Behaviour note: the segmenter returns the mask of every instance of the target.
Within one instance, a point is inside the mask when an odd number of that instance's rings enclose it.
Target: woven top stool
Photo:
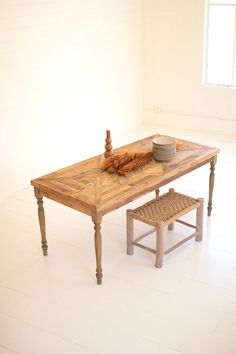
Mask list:
[[[156,256],[155,266],[159,268],[162,267],[163,261],[163,256],[169,253],[187,241],[194,237],[196,241],[202,241],[203,223],[203,199],[201,198],[196,199],[176,192],[171,188],[168,192],[156,198],[133,210],[127,210],[127,253],[131,256],[134,252],[134,245],[151,252],[155,254]],[[187,226],[195,229],[195,232],[170,248],[164,251],[163,247],[164,227],[167,226],[169,230],[173,230],[174,226],[174,222],[178,222]],[[143,234],[134,240],[134,224],[133,222],[134,218],[138,220],[155,227],[155,228]],[[156,232],[156,248],[155,250],[139,243],[143,238],[154,232]],[[193,225],[179,219],[180,217],[195,209],[196,209],[196,224]]]

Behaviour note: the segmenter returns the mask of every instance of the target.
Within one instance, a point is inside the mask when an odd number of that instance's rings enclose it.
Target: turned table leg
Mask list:
[[[40,228],[41,236],[41,241],[43,253],[44,256],[47,256],[47,249],[48,249],[46,237],[45,217],[45,215],[43,205],[43,198],[38,189],[36,188],[34,189],[35,193],[35,197],[37,198],[38,210],[38,215]]]
[[[129,255],[133,255],[134,253],[134,247],[133,243],[134,237],[134,224],[133,217],[130,215],[132,211],[131,209],[128,209],[126,213],[126,223],[127,233],[126,231],[127,237],[127,254]]]
[[[96,270],[97,284],[102,284],[102,275],[103,277],[102,270],[101,262],[102,260],[102,239],[100,229],[101,231],[101,218],[92,218],[92,219],[94,223],[94,228],[95,232],[94,237],[95,246],[96,262]]]
[[[210,168],[209,185],[209,190],[208,207],[208,216],[212,215],[211,214],[212,208],[212,201],[214,185],[215,175],[215,167],[217,160],[217,156],[214,156],[210,163]]]

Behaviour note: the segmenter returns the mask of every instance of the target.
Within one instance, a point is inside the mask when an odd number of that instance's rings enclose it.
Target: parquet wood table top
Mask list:
[[[65,205],[92,216],[95,213],[99,212],[103,215],[115,209],[120,207],[141,196],[156,189],[174,179],[195,169],[211,160],[219,151],[218,149],[191,142],[185,141],[183,147],[178,150],[174,158],[167,162],[158,162],[154,160],[148,165],[135,172],[125,177],[110,174],[101,170],[101,157],[100,155],[75,164],[31,181],[32,185],[40,189],[42,195]],[[115,152],[124,151],[146,151],[152,149],[152,140],[157,136],[154,135],[114,150]]]
[[[211,147],[197,143],[181,140],[179,149],[178,149],[174,158],[167,162],[160,162],[153,160],[147,165],[132,173],[127,176],[120,176],[101,170],[101,159],[104,158],[103,154],[91,158],[32,180],[31,183],[35,189],[35,195],[38,200],[39,209],[39,217],[42,240],[42,244],[45,256],[47,253],[44,213],[42,203],[42,198],[46,197],[81,212],[91,216],[95,226],[95,244],[97,260],[97,271],[98,283],[101,283],[100,250],[101,246],[99,244],[101,237],[100,229],[102,216],[122,206],[147,193],[158,189],[162,186],[194,170],[207,163],[211,163],[211,170],[209,186],[209,196],[208,215],[210,215],[212,207],[212,199],[214,180],[214,170],[216,161],[216,157],[219,152],[218,148]],[[114,150],[114,152],[129,151],[145,152],[152,150],[153,139],[160,135],[156,134]]]

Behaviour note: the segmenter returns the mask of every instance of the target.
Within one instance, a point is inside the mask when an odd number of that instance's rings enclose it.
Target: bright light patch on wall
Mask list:
[[[207,0],[208,4],[207,8],[206,43],[205,54],[206,52],[205,63],[205,76],[204,80],[206,84],[230,87],[236,87],[236,0]]]

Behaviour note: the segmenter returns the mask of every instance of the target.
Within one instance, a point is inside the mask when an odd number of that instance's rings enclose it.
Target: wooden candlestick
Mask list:
[[[112,155],[113,153],[112,149],[113,149],[111,137],[110,132],[110,130],[106,130],[106,137],[105,142],[106,142],[105,146],[105,150],[104,155],[106,158]]]

